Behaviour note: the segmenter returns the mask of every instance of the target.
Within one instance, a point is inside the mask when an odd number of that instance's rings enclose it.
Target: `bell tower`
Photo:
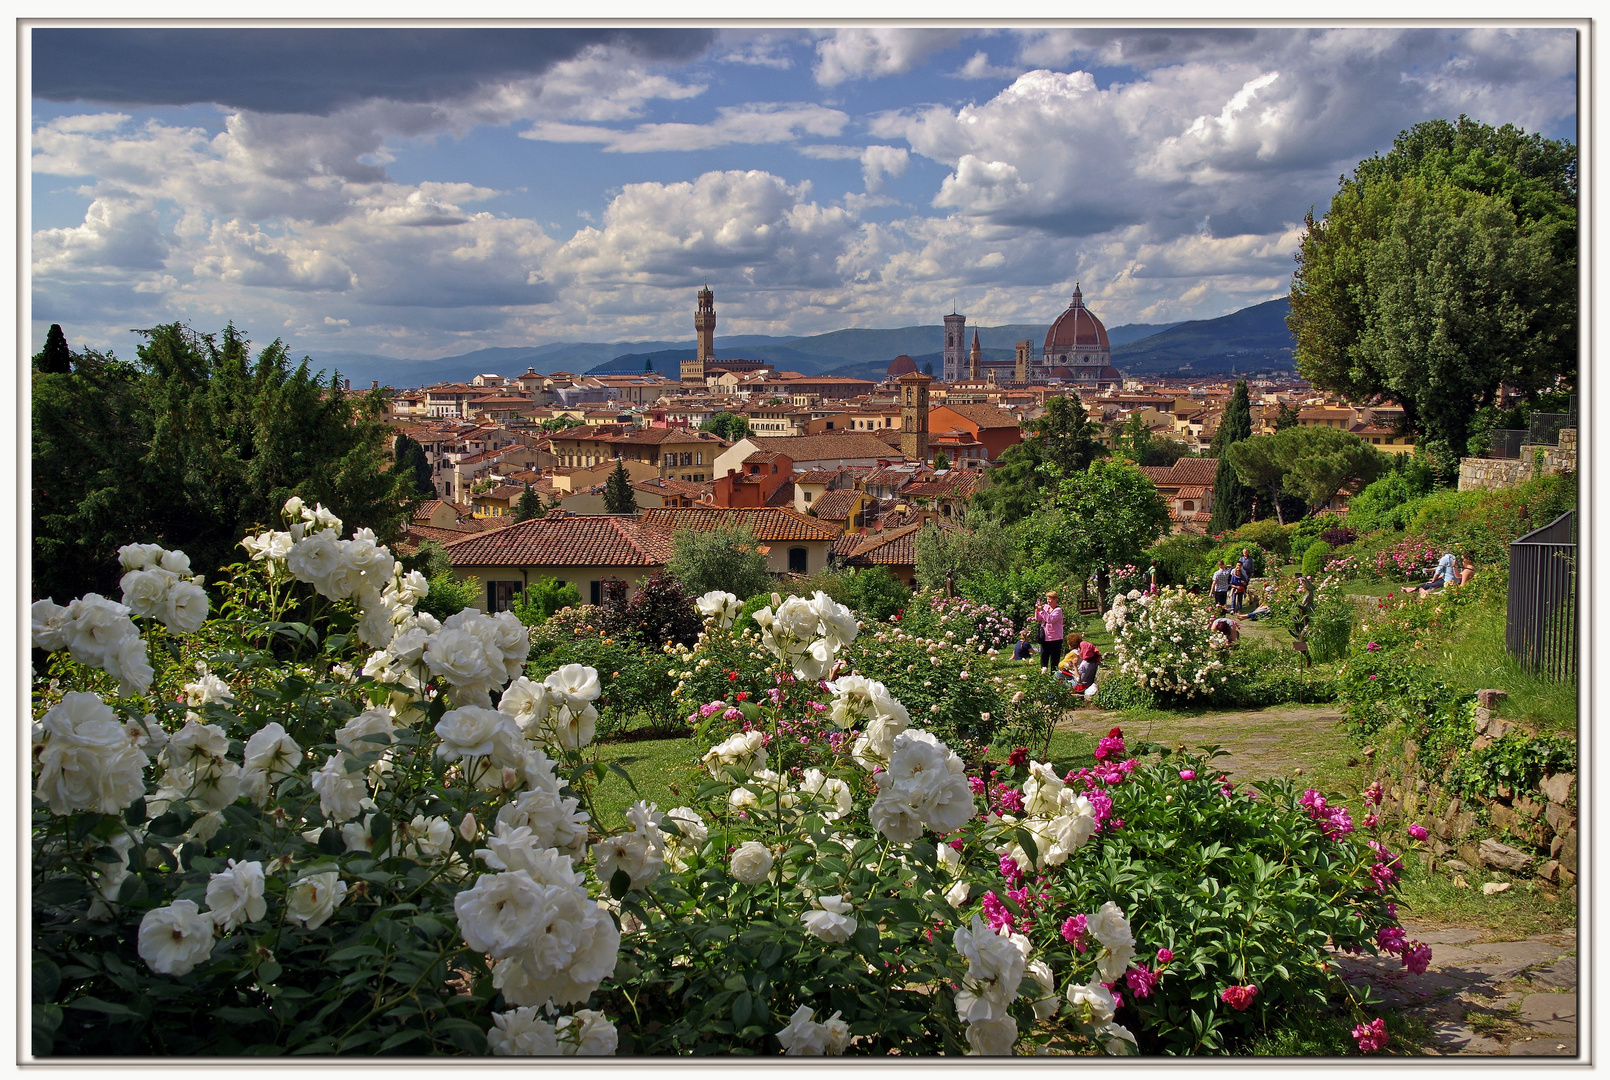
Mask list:
[[[969,359],[969,380],[976,382],[981,378],[982,356],[979,334],[976,327]]]
[[[706,385],[705,365],[714,361],[713,335],[716,323],[713,292],[706,285],[697,293],[697,304],[694,322],[697,336],[697,349],[695,359],[681,361],[680,381],[685,388],[693,385],[703,389]]]
[[[905,459],[924,463],[928,461],[929,438],[928,415],[928,394],[932,377],[914,372],[900,377],[898,382],[901,417],[901,452]]]
[[[959,381],[965,376],[966,355],[965,334],[965,316],[953,313],[944,317],[945,331],[945,343],[942,376],[945,383]]]
[[[1015,381],[1020,384],[1027,384],[1029,380],[1029,369],[1033,344],[1032,340],[1026,340],[1016,343]]]

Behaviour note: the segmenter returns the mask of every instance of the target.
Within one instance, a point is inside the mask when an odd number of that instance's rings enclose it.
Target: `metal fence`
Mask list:
[[[1577,524],[1575,511],[1566,512],[1547,525],[1517,539],[1510,545],[1506,640],[1507,650],[1529,669],[1562,681],[1575,678],[1577,670]]]
[[[1484,456],[1493,459],[1519,459],[1521,446],[1528,441],[1528,431],[1519,429],[1490,429],[1488,433],[1489,447]]]
[[[1528,445],[1558,445],[1560,432],[1564,429],[1578,427],[1577,395],[1570,395],[1566,412],[1535,412],[1530,415],[1528,429],[1491,429],[1487,432],[1488,448],[1483,456],[1492,459],[1518,459],[1521,455],[1521,447]]]

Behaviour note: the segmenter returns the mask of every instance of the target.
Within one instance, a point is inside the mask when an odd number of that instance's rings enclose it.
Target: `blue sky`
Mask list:
[[[345,350],[427,358],[480,348],[571,340],[690,339],[693,292],[706,279],[716,291],[721,333],[795,333],[936,322],[952,303],[981,323],[1050,322],[1075,282],[1108,325],[1214,317],[1285,293],[1303,213],[1323,211],[1340,175],[1416,121],[1461,114],[1575,140],[1577,34],[1555,28],[857,29],[349,30],[34,29],[32,292],[35,342],[57,321],[73,343],[133,351],[129,329],[179,319],[210,331],[232,319],[260,343],[282,336],[295,352]],[[169,67],[142,62],[153,54],[203,58]]]

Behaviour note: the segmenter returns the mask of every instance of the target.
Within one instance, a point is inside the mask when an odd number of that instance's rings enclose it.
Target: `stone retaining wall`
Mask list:
[[[1577,429],[1567,428],[1560,432],[1558,445],[1522,445],[1519,459],[1461,458],[1458,491],[1513,488],[1538,476],[1577,470]],[[1537,451],[1542,451],[1540,469]]]
[[[1406,823],[1421,823],[1433,834],[1428,842],[1433,859],[1458,872],[1483,867],[1531,877],[1566,891],[1573,903],[1578,869],[1576,774],[1566,773],[1545,776],[1536,790],[1519,791],[1501,788],[1499,798],[1460,799],[1443,788],[1448,778],[1447,770],[1427,775],[1419,760],[1419,746],[1407,740],[1401,762],[1377,763],[1373,775],[1383,786],[1383,811],[1401,814]],[[1477,735],[1470,749],[1480,750],[1512,731],[1530,732],[1491,714],[1502,691],[1479,691],[1476,718]],[[1521,848],[1476,835],[1483,815],[1498,833],[1507,833]]]

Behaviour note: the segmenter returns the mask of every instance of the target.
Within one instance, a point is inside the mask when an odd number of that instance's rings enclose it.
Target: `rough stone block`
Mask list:
[[[1518,830],[1519,820],[1515,810],[1499,801],[1488,804],[1488,815],[1496,829],[1506,832],[1514,832]]]
[[[1578,962],[1576,957],[1568,956],[1560,959],[1554,963],[1530,972],[1528,977],[1534,985],[1545,988],[1575,990],[1578,984]]]
[[[1453,837],[1457,839],[1461,839],[1469,834],[1476,825],[1476,817],[1473,811],[1465,811],[1455,815],[1450,824]]]
[[[1519,794],[1515,799],[1513,804],[1515,812],[1524,817],[1536,819],[1542,816],[1544,811],[1544,805],[1524,794]]]
[[[1545,1056],[1574,1058],[1578,1056],[1578,1043],[1574,1037],[1565,1038],[1549,1036],[1538,1036],[1529,1040],[1517,1040],[1510,1045],[1506,1053],[1510,1056]]]
[[[1493,744],[1494,738],[1487,734],[1483,733],[1475,736],[1471,745],[1471,751],[1476,752],[1483,751]]]
[[[1564,845],[1564,836],[1556,835],[1550,843],[1550,857],[1557,859]]]
[[[1558,861],[1551,859],[1543,864],[1535,875],[1538,880],[1552,884],[1558,880],[1561,868]]]
[[[1478,705],[1490,709],[1497,705],[1508,694],[1505,690],[1493,688],[1477,690],[1476,694]]]
[[[1559,773],[1544,778],[1540,785],[1540,789],[1545,797],[1551,802],[1564,805],[1568,803],[1571,790],[1575,783],[1576,777],[1575,773]]]
[[[1409,763],[1417,761],[1419,748],[1416,742],[1412,740],[1406,740],[1404,744],[1403,753],[1405,761]]]
[[[1459,859],[1450,859],[1445,861],[1443,865],[1449,870],[1462,873],[1469,873],[1471,869],[1470,865],[1466,861]]]
[[[1517,963],[1527,967],[1555,961],[1567,951],[1563,947],[1544,942],[1522,940],[1474,944],[1468,947],[1506,962]]]
[[[1576,817],[1558,803],[1550,801],[1545,806],[1544,813],[1545,819],[1549,826],[1557,835],[1575,827]]]
[[[1578,865],[1578,832],[1573,828],[1562,833],[1559,838],[1562,843],[1559,851],[1555,856],[1564,868],[1573,874],[1577,873]]]
[[[1459,844],[1457,850],[1461,859],[1470,866],[1476,866],[1482,864],[1476,845],[1469,841]]]
[[[1525,870],[1534,862],[1534,857],[1495,840],[1485,838],[1478,847],[1478,859],[1485,865],[1494,869],[1510,872],[1520,872]]]

